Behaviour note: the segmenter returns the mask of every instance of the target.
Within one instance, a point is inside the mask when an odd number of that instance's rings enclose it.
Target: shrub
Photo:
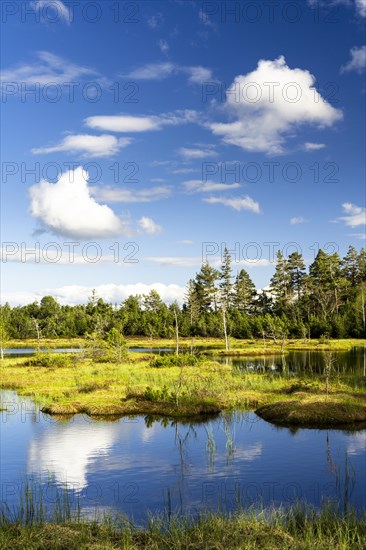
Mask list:
[[[155,368],[177,367],[188,366],[194,366],[199,364],[202,360],[201,358],[193,355],[187,354],[178,355],[172,354],[154,357],[150,362],[150,367]]]
[[[73,359],[70,354],[60,353],[53,353],[41,352],[37,351],[26,363],[27,366],[40,367],[52,368],[56,368],[68,367],[73,364]]]

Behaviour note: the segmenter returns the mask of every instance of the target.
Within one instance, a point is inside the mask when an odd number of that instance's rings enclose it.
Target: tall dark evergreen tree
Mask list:
[[[280,250],[277,253],[275,273],[271,279],[270,284],[270,291],[274,297],[276,309],[285,309],[288,305],[290,299],[291,291],[291,279],[288,264],[288,262]]]
[[[241,269],[236,277],[234,285],[233,297],[234,307],[246,314],[252,314],[256,296],[256,289],[254,284],[249,275],[245,269]]]
[[[220,272],[219,278],[220,300],[221,306],[225,308],[225,312],[231,307],[233,298],[232,293],[233,286],[232,283],[231,258],[227,248],[225,247],[223,256],[223,260]]]

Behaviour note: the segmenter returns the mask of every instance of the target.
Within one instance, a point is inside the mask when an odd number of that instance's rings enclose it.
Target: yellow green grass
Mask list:
[[[175,517],[167,518],[151,517],[147,526],[143,530],[122,517],[108,518],[98,521],[88,522],[80,518],[76,519],[71,518],[60,521],[35,521],[27,525],[2,521],[0,536],[0,545],[3,550],[91,550],[189,550],[260,550],[328,550],[332,548],[339,550],[361,550],[365,548],[364,544],[366,533],[366,517],[357,518],[354,511],[342,516],[327,508],[318,513],[310,509],[306,510],[298,506],[286,511],[277,511],[258,513],[243,511],[231,514],[204,514],[195,519],[188,517]]]
[[[28,395],[38,402],[44,411],[56,415],[83,413],[94,416],[141,414],[154,414],[175,417],[185,417],[216,413],[221,411],[257,409],[262,406],[275,403],[275,419],[267,415],[267,420],[276,421],[282,416],[287,424],[310,424],[315,417],[315,424],[339,424],[342,419],[346,424],[366,422],[366,378],[361,376],[338,374],[330,378],[329,393],[326,397],[326,382],[323,376],[289,376],[270,373],[252,373],[240,372],[227,365],[219,364],[207,358],[193,366],[151,368],[151,356],[131,354],[129,360],[121,364],[106,362],[95,362],[74,356],[65,364],[64,357],[60,357],[60,366],[57,365],[57,355],[51,367],[27,366],[28,358],[9,358],[1,361],[0,376],[2,389],[16,390],[20,395]],[[297,416],[293,414],[293,407],[299,411]]]

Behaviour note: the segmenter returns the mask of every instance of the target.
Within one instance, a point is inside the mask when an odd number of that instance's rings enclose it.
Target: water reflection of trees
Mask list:
[[[329,429],[326,432],[326,457],[328,469],[334,480],[334,499],[340,510],[345,514],[351,509],[351,500],[354,490],[356,482],[355,475],[355,470],[348,456],[347,450],[344,454],[343,469],[341,462],[336,462],[332,454]]]

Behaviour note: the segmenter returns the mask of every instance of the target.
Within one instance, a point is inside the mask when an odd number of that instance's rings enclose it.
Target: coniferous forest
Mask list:
[[[257,290],[246,269],[238,269],[225,249],[220,269],[216,269],[205,262],[194,278],[188,281],[184,304],[181,308],[177,303],[166,305],[156,291],[152,289],[148,295],[131,295],[121,304],[108,304],[93,291],[86,305],[61,305],[51,296],[46,296],[39,302],[11,308],[7,303],[1,307],[2,332],[10,338],[59,337],[67,338],[80,337],[95,333],[102,337],[114,328],[126,336],[172,337],[178,325],[180,336],[219,337],[226,335],[238,338],[259,338],[266,335],[281,338],[361,338],[365,337],[366,319],[366,253],[364,249],[358,251],[351,245],[343,260],[337,253],[329,254],[320,249],[307,271],[302,255],[295,251],[286,258],[278,251],[274,274],[265,290]]]

